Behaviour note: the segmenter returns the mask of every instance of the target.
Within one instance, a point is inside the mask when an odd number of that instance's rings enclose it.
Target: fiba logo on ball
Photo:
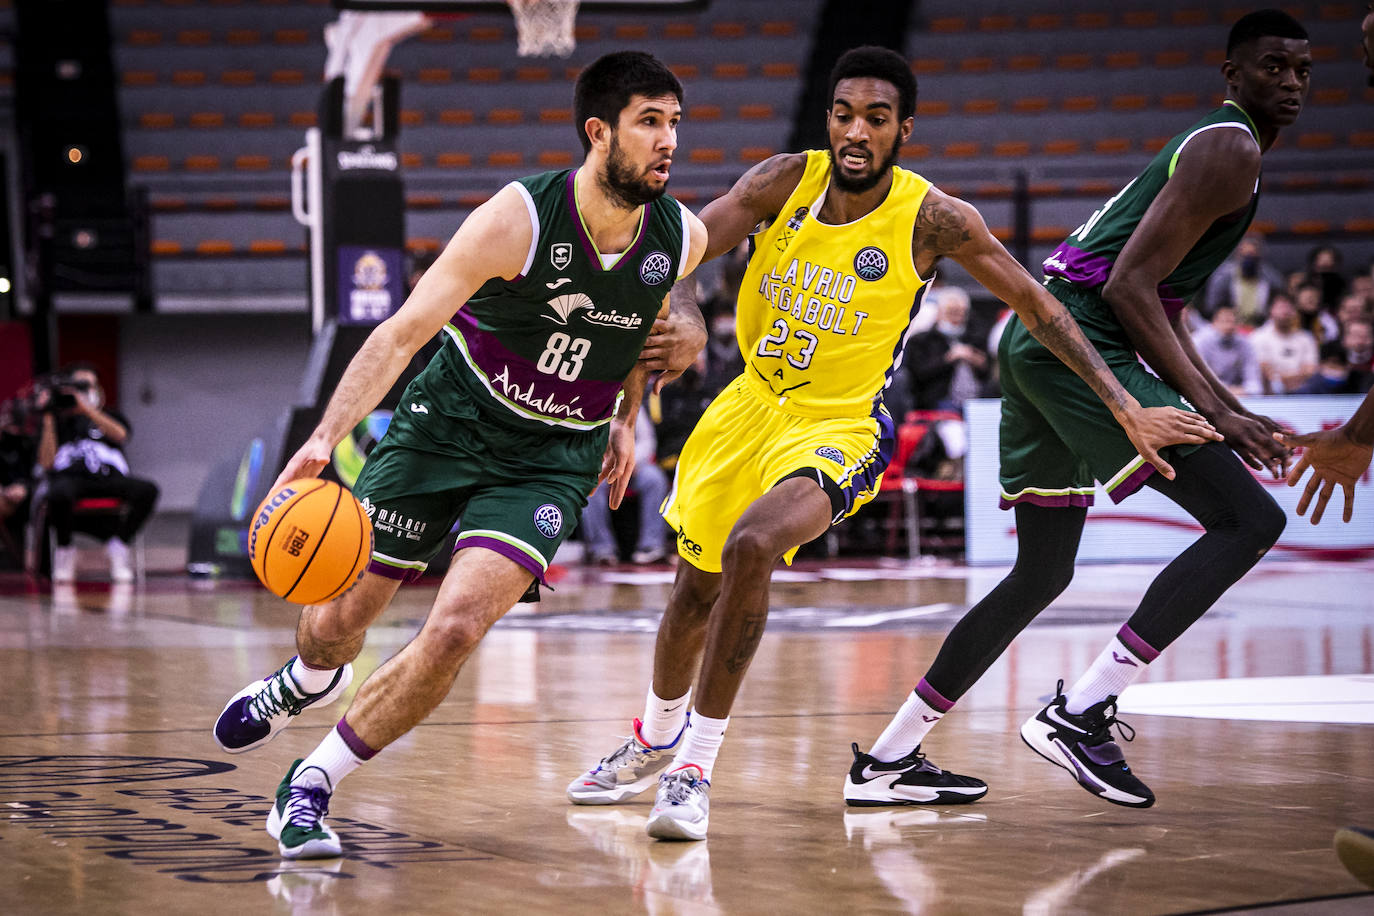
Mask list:
[[[551,539],[557,536],[561,529],[563,519],[561,511],[555,504],[544,504],[536,509],[534,515],[534,523],[538,531],[545,537]]]
[[[838,464],[843,464],[843,454],[838,448],[830,446],[825,446],[816,449],[815,452],[818,456],[832,461]]]
[[[882,278],[886,274],[888,267],[888,259],[884,252],[876,247],[869,246],[859,250],[854,259],[854,265],[855,273],[861,278],[867,281],[875,281]]]
[[[648,254],[644,259],[641,265],[640,272],[641,279],[647,284],[653,286],[659,285],[668,278],[671,267],[671,261],[667,254],[660,251],[655,251]]]

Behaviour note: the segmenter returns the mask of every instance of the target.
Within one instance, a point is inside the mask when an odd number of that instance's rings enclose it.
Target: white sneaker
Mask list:
[[[660,776],[655,805],[651,811],[646,827],[649,836],[659,839],[684,840],[705,840],[709,821],[709,782],[699,767],[693,764],[686,764]]]
[[[112,538],[106,544],[106,552],[109,559],[111,572],[111,581],[117,583],[129,583],[134,581],[134,574],[130,562],[130,551],[128,545],[118,538]]]
[[[638,548],[632,555],[631,560],[634,565],[647,565],[657,563],[665,559],[667,555],[666,551],[661,547]]]
[[[51,565],[51,580],[55,583],[69,583],[74,582],[76,569],[76,548],[72,546],[63,547],[57,546],[52,550]]]

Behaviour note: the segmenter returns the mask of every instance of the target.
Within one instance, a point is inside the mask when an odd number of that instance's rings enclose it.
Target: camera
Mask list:
[[[77,394],[89,390],[92,384],[87,380],[75,379],[67,375],[59,374],[47,377],[37,387],[45,389],[49,392],[49,398],[46,409],[51,412],[57,412],[75,409],[77,405]]]

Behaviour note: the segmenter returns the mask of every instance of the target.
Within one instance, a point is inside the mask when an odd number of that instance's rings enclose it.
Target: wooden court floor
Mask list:
[[[568,781],[617,745],[642,703],[668,571],[570,572],[536,609],[508,617],[490,634],[434,717],[343,782],[329,818],[344,840],[344,859],[284,864],[261,826],[272,793],[290,760],[309,752],[345,707],[310,712],[272,744],[245,756],[220,754],[208,729],[227,697],[290,656],[295,611],[254,585],[155,577],[137,588],[87,584],[53,594],[14,578],[0,580],[0,912],[20,914],[685,913],[1026,913],[1374,913],[1374,895],[1344,872],[1330,848],[1335,828],[1374,821],[1374,565],[1265,560],[1122,698],[1138,736],[1124,750],[1160,802],[1145,812],[1100,803],[1022,745],[1016,729],[1063,677],[1076,675],[1126,616],[1155,567],[1090,565],[928,739],[925,749],[939,765],[987,779],[987,799],[961,808],[845,809],[840,792],[853,740],[867,747],[931,660],[945,631],[1001,572],[929,565],[805,566],[779,576],[769,629],[740,697],[714,777],[710,840],[682,845],[652,841],[642,833],[651,794],[614,808],[572,808],[562,794]],[[435,590],[424,584],[406,589],[370,636],[355,685],[413,634]]]

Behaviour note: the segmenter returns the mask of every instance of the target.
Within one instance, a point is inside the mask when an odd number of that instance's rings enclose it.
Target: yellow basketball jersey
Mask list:
[[[744,374],[751,391],[786,412],[809,417],[868,416],[895,368],[919,304],[919,292],[924,285],[912,261],[914,219],[931,183],[913,172],[894,167],[891,191],[875,211],[844,225],[827,225],[816,219],[829,185],[831,166],[826,151],[809,151],[803,177],[774,222],[753,235],[754,248],[738,297],[736,332],[746,366]]]

